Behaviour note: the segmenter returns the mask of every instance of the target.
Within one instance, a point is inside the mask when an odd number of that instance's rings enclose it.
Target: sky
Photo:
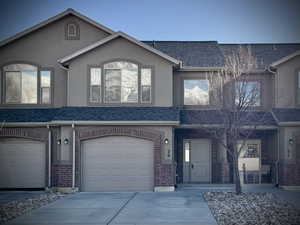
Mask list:
[[[164,40],[195,41],[208,41],[213,40],[224,43],[300,43],[300,0],[0,0],[0,40],[5,39],[15,34],[63,11],[68,8],[72,8],[115,31],[122,31],[140,40]]]

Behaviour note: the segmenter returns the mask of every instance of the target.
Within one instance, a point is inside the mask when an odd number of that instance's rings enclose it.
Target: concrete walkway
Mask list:
[[[72,195],[41,208],[33,211],[30,214],[19,217],[9,223],[11,225],[72,225],[91,225],[100,224],[119,225],[124,224],[128,225],[135,224],[143,225],[158,224],[178,224],[217,225],[217,224],[201,194],[199,191],[195,191],[180,192],[158,193],[150,192],[128,193],[79,193]]]

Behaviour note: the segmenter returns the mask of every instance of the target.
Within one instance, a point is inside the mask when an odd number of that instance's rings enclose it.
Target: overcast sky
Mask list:
[[[201,41],[214,40],[224,43],[265,43],[269,42],[282,43],[300,43],[300,0],[147,0],[44,0],[0,0],[0,40],[5,39],[14,34],[32,26],[69,8],[72,8],[106,26],[116,31],[120,30],[141,40],[194,40]]]

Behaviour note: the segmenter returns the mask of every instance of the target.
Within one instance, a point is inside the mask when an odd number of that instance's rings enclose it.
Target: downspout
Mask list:
[[[51,165],[51,130],[49,125],[47,125],[48,133],[48,188],[52,187],[51,186],[51,168],[52,170]]]
[[[72,146],[72,189],[76,188],[75,187],[75,147],[76,139],[75,141],[76,136],[75,129],[75,125],[73,121],[72,128],[72,132],[73,134],[72,141],[73,139],[72,143],[73,141]]]

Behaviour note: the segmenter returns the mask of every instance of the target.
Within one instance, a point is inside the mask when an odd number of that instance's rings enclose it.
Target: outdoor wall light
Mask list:
[[[289,144],[292,145],[293,145],[294,141],[291,137],[289,140]]]
[[[169,142],[168,138],[166,138],[165,137],[164,142],[166,145],[170,143]]]
[[[61,139],[58,139],[57,141],[57,145],[61,145]]]
[[[69,140],[66,138],[65,137],[64,142],[65,145],[69,144]]]

